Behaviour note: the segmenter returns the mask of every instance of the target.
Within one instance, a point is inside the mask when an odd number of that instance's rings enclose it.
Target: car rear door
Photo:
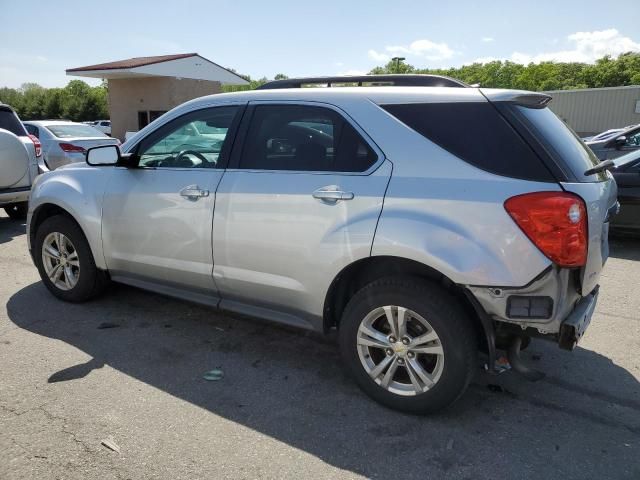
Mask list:
[[[618,187],[618,198],[621,207],[619,213],[613,218],[612,223],[613,227],[631,231],[640,232],[640,157],[638,159],[615,169],[612,172]]]
[[[214,277],[219,290],[223,309],[255,315],[305,327],[322,316],[324,296],[330,283],[343,266],[369,255],[377,220],[381,211],[384,194],[391,172],[391,165],[354,122],[338,109],[327,104],[286,102],[252,102],[244,117],[229,168],[224,175],[217,191],[213,233]]]
[[[222,176],[235,130],[243,106],[229,105],[196,110],[168,122],[141,140],[132,150],[138,166],[134,168],[116,167],[106,188],[103,203],[102,238],[106,264],[113,277],[131,283],[149,283],[205,295],[209,300],[217,297],[212,271],[213,263],[211,241],[212,223],[216,188]],[[192,146],[180,131],[187,125],[215,129],[224,140],[205,145],[200,137]],[[176,131],[180,137],[180,149],[166,149],[166,145],[176,145],[172,138]]]

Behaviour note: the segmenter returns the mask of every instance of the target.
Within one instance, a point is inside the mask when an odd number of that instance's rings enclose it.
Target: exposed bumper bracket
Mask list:
[[[599,292],[599,286],[596,286],[592,292],[580,300],[573,311],[563,322],[560,327],[558,343],[561,349],[573,350],[589,325],[596,305]]]

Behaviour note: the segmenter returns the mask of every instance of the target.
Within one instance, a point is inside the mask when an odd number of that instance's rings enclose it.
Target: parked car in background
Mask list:
[[[626,128],[610,136],[598,139],[595,138],[585,143],[596,155],[601,160],[614,159],[640,148],[640,125],[635,125]],[[597,136],[604,135],[605,132]]]
[[[530,375],[517,354],[529,335],[548,339],[563,349],[573,349],[589,324],[598,296],[598,280],[608,256],[608,218],[616,206],[616,184],[585,144],[546,107],[551,97],[533,92],[473,88],[445,76],[385,75],[273,81],[256,90],[214,95],[186,102],[147,126],[122,146],[99,146],[87,151],[87,164],[72,164],[41,177],[32,194],[27,231],[30,252],[46,288],[61,300],[80,303],[100,293],[111,280],[202,303],[221,309],[322,332],[337,329],[344,366],[367,395],[388,406],[411,413],[428,413],[446,407],[462,395],[479,366],[478,349],[486,350],[492,371],[497,348],[508,348],[512,368]],[[300,88],[307,84],[382,82],[397,86]]]
[[[640,235],[640,148],[614,160],[615,167],[611,171],[618,185],[618,198],[620,205],[620,211],[612,220],[611,226],[613,231],[618,233],[629,234],[636,236]]]
[[[38,174],[37,152],[36,145],[11,107],[0,103],[0,205],[11,218],[17,219],[26,218],[28,209],[27,204],[32,184]]]
[[[624,131],[626,127],[624,128],[620,128],[610,129],[593,136],[583,137],[583,141],[587,142],[591,141],[592,142],[604,140],[614,136],[617,133]]]
[[[100,120],[93,122],[93,126],[97,129],[109,136],[111,136],[111,124],[110,120]]]
[[[119,140],[109,137],[92,126],[81,123],[57,120],[24,121],[27,131],[39,139],[42,146],[42,155],[43,163],[42,170],[53,170],[63,165],[75,162],[84,162],[87,149],[99,145],[120,145]]]

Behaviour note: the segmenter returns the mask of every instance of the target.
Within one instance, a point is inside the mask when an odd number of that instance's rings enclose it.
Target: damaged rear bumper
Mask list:
[[[599,285],[596,285],[593,291],[588,295],[582,298],[568,317],[562,323],[560,329],[558,343],[561,348],[568,350],[573,350],[585,332],[589,325],[595,309],[599,292]]]
[[[564,349],[572,350],[583,335],[589,325],[597,301],[599,289],[598,285],[587,295],[583,297],[579,292],[579,280],[575,271],[552,266],[540,274],[526,286],[517,288],[507,287],[466,286],[467,291],[473,298],[477,310],[481,309],[487,320],[482,324],[491,323],[494,329],[495,338],[538,337],[553,341]]]

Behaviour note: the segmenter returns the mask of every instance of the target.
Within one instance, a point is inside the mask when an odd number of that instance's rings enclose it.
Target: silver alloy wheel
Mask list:
[[[52,283],[58,288],[65,291],[70,290],[75,287],[78,281],[80,273],[80,265],[77,251],[68,237],[61,233],[57,232],[52,232],[45,237],[42,247],[42,259],[45,272]]]
[[[402,396],[413,396],[426,392],[438,382],[444,368],[444,352],[439,337],[427,320],[415,312],[400,306],[390,305],[374,309],[363,319],[359,327],[357,337],[357,347],[360,360],[365,370],[376,383],[388,391]]]

